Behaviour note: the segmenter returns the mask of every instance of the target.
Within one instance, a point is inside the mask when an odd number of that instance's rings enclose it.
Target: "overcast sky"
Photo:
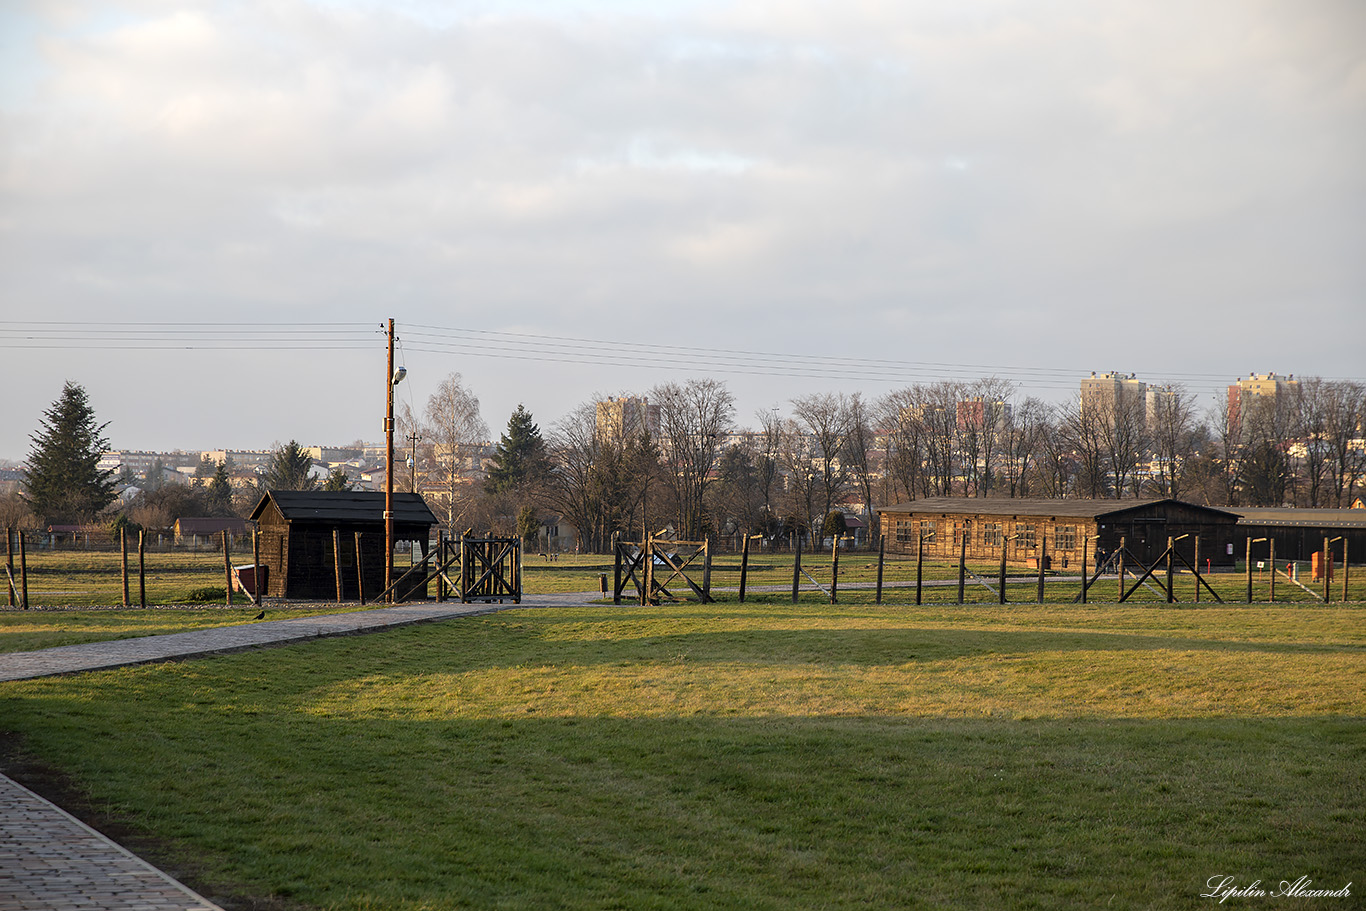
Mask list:
[[[1020,382],[1021,392],[1064,401],[1091,370],[1132,372],[1149,382],[1182,381],[1203,399],[1249,371],[1366,379],[1366,2],[1236,0],[841,2],[553,2],[9,0],[0,18],[0,458],[22,459],[41,415],[69,379],[85,386],[115,448],[264,448],[277,441],[323,444],[382,439],[385,355],[381,322],[396,318],[407,377],[398,394],[419,408],[448,373],[461,372],[495,438],[521,401],[547,430],[580,401],[702,375],[727,381],[743,422],[800,394],[842,390],[874,397],[917,381],[995,375]]]

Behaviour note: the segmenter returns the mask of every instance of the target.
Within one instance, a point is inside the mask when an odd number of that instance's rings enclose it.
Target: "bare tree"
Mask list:
[[[894,391],[878,401],[878,417],[888,433],[888,471],[894,481],[893,497],[898,486],[910,501],[929,494],[930,478],[924,440],[924,428],[921,418],[923,403],[920,387],[916,386]]]
[[[1354,382],[1338,381],[1333,383],[1325,411],[1324,436],[1327,447],[1328,475],[1335,505],[1339,507],[1349,506],[1354,498],[1354,488],[1358,480],[1366,475],[1366,447],[1361,443],[1366,434],[1366,386]]]
[[[1035,471],[1035,465],[1041,460],[1043,439],[1049,423],[1049,408],[1045,403],[1035,397],[1029,397],[1012,408],[1003,428],[1000,441],[1002,473],[1008,497],[1014,498],[1026,496],[1030,486],[1029,482]]]
[[[1060,427],[1063,437],[1058,444],[1071,449],[1077,460],[1079,492],[1084,492],[1087,497],[1095,499],[1108,497],[1111,488],[1106,457],[1104,421],[1097,408],[1083,408],[1080,397],[1076,397],[1065,406],[1060,417]]]
[[[919,389],[916,417],[919,421],[929,469],[932,492],[939,496],[953,496],[958,464],[957,404],[962,395],[962,385],[956,382],[942,381]]]
[[[468,474],[477,466],[473,464],[489,434],[487,426],[480,415],[478,399],[463,386],[460,374],[452,372],[440,385],[428,400],[425,411],[426,423],[422,434],[430,443],[443,494],[446,527],[454,532],[462,524],[467,503],[475,490]]]
[[[583,403],[555,426],[547,441],[552,468],[544,486],[544,504],[564,517],[577,531],[581,544],[594,553],[608,551],[613,532],[645,534],[650,528],[645,506],[662,485],[658,449],[643,428],[622,434],[599,427],[597,401]]]
[[[1157,472],[1150,480],[1149,487],[1160,496],[1178,498],[1182,497],[1185,465],[1194,453],[1201,429],[1195,418],[1195,398],[1181,385],[1163,387],[1155,392],[1150,417],[1151,447],[1157,463]]]
[[[556,511],[576,529],[578,539],[592,550],[598,550],[606,532],[604,510],[601,503],[602,492],[598,483],[600,454],[604,443],[597,431],[597,411],[595,402],[587,402],[580,405],[552,429],[548,442],[553,467],[546,485],[547,505]]]
[[[706,530],[705,499],[727,435],[732,430],[734,411],[733,397],[722,382],[712,379],[690,380],[684,384],[669,383],[657,386],[649,392],[649,399],[659,406],[660,442],[667,469],[664,473],[665,482],[672,490],[678,511],[678,532],[687,540],[699,540]]]
[[[1238,483],[1241,495],[1250,506],[1283,506],[1292,478],[1292,469],[1287,451],[1287,441],[1291,435],[1298,407],[1294,394],[1278,394],[1273,396],[1255,397],[1241,403],[1239,410],[1239,466]]]
[[[1211,488],[1210,481],[1217,483],[1219,491],[1210,490],[1211,505],[1239,505],[1238,478],[1241,473],[1241,461],[1243,449],[1240,442],[1240,428],[1236,416],[1230,408],[1227,397],[1220,395],[1215,397],[1215,402],[1208,414],[1207,422],[1214,437],[1215,447],[1218,451],[1215,462],[1218,472],[1207,479],[1207,489]]]
[[[807,439],[809,474],[809,495],[806,499],[810,529],[816,530],[838,500],[847,491],[850,481],[850,468],[847,462],[847,445],[852,432],[852,398],[844,393],[826,393],[812,395],[792,400],[795,430]],[[811,509],[819,504],[819,514]]]
[[[768,513],[769,519],[773,517],[775,499],[782,476],[780,457],[783,448],[784,426],[776,408],[768,411],[757,412],[761,428],[756,438],[756,444],[754,448],[755,477],[762,496],[763,508]]]
[[[1287,451],[1292,457],[1292,499],[1297,506],[1322,507],[1327,496],[1330,445],[1327,430],[1328,414],[1332,407],[1332,400],[1336,391],[1333,384],[1316,377],[1302,379],[1299,385],[1299,394],[1292,397],[1294,413],[1290,418],[1290,432],[1294,438]]]
[[[845,442],[843,461],[847,466],[850,481],[858,490],[862,501],[865,526],[871,534],[870,543],[876,540],[877,529],[872,517],[874,501],[873,487],[875,478],[872,463],[872,456],[875,445],[874,418],[869,408],[857,392],[848,399],[848,435]]]
[[[1037,471],[1038,493],[1044,497],[1061,498],[1076,494],[1076,487],[1081,461],[1069,430],[1071,410],[1067,408],[1045,408],[1038,430]]]
[[[1098,409],[1098,428],[1109,473],[1113,481],[1115,497],[1124,497],[1127,489],[1131,496],[1138,496],[1141,480],[1137,470],[1148,447],[1146,416],[1146,404],[1143,397],[1123,395],[1106,402]]]

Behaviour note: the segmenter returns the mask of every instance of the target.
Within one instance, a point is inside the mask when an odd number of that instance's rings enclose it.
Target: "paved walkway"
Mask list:
[[[6,777],[0,775],[0,908],[9,911],[88,909],[103,911],[223,911],[215,905],[39,796]]]
[[[77,911],[219,911],[223,910],[42,798],[0,774],[0,911]],[[520,607],[572,606],[596,599],[597,593],[527,596],[520,605],[448,602],[405,605],[341,614],[259,621],[243,625],[140,638],[64,646],[29,652],[0,654],[0,682],[67,674],[203,656],[378,630]]]
[[[426,602],[345,613],[272,620],[269,602],[265,607],[267,619],[252,623],[171,634],[55,647],[35,651],[0,654],[0,682],[37,678],[226,653],[255,648],[295,643],[320,638],[357,634],[413,624],[481,614],[518,607],[565,606],[588,603],[597,593],[525,596],[520,605],[491,603]]]

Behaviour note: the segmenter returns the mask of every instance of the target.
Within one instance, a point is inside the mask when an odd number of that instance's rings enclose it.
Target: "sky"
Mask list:
[[[870,400],[915,383],[999,376],[1048,401],[1065,402],[1092,370],[1184,385],[1208,405],[1225,385],[1254,371],[1366,381],[1366,5],[1356,0],[1059,0],[628,2],[349,0],[9,1],[0,12],[0,459],[19,460],[66,380],[82,385],[116,449],[257,449],[293,439],[310,446],[381,440],[386,388],[385,320],[398,324],[399,400],[418,410],[452,372],[476,395],[495,439],[521,402],[547,432],[581,402],[700,377],[726,381],[742,425],[805,394],[857,391]]]

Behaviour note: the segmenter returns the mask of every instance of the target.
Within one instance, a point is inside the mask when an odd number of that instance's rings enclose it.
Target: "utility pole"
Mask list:
[[[394,419],[394,320],[390,317],[387,328],[386,415],[384,426],[386,441],[386,470],[384,515],[385,527],[385,567],[384,588],[388,592],[393,583],[393,548],[394,544],[393,501]],[[391,591],[387,596],[388,601],[393,602],[393,595]]]

